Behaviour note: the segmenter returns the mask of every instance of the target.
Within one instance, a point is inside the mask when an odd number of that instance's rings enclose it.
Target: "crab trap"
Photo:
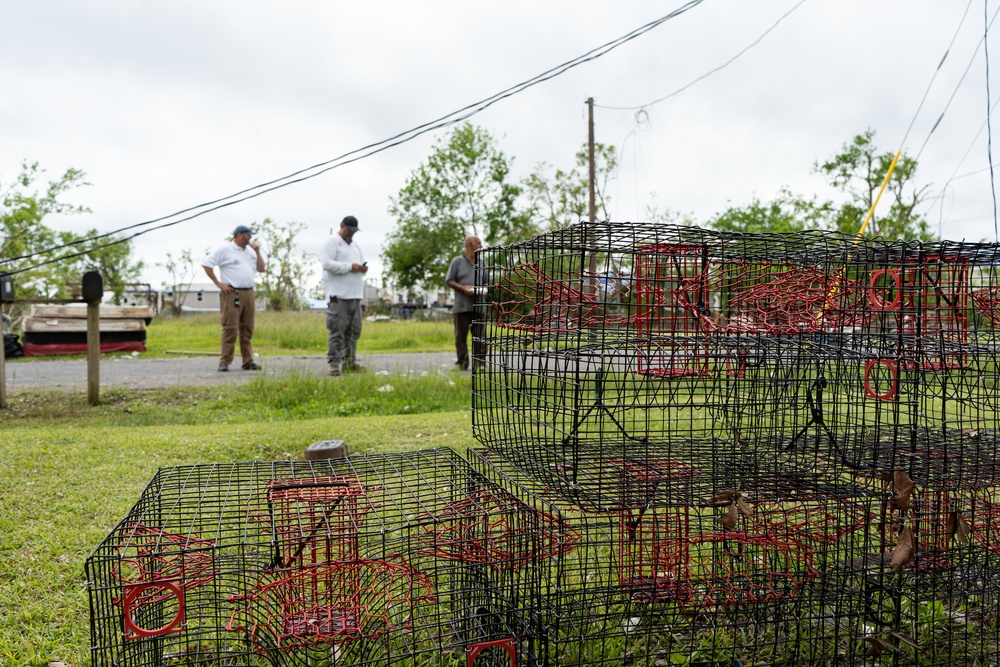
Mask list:
[[[792,470],[777,478],[745,467],[716,471],[714,479],[657,451],[647,460],[614,462],[619,474],[606,479],[621,494],[618,507],[584,509],[563,499],[562,494],[496,453],[481,450],[469,456],[483,475],[521,493],[560,528],[562,547],[537,562],[542,570],[539,616],[545,628],[545,657],[548,665],[732,665],[883,665],[989,665],[1000,659],[1000,558],[997,547],[997,513],[992,491],[928,494],[901,475],[871,487]]]
[[[131,511],[91,555],[86,564],[92,620],[92,664],[96,666],[253,665],[419,665],[506,666],[539,664],[537,628],[532,621],[538,588],[534,561],[553,533],[547,517],[478,474],[452,450],[429,451],[306,462],[255,463],[162,468]]]
[[[485,353],[474,379],[474,434],[481,443],[533,467],[537,474],[558,476],[581,468],[582,458],[644,457],[647,447],[664,445],[682,460],[706,450],[745,449],[771,459],[786,457],[858,474],[890,473],[900,467],[944,489],[996,485],[998,448],[997,290],[1000,246],[994,244],[882,242],[822,231],[781,234],[742,234],[641,223],[584,223],[521,243],[480,251]],[[969,460],[969,470],[957,474],[955,460]]]

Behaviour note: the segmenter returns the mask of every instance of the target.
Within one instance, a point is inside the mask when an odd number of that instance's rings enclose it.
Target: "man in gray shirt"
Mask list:
[[[454,304],[453,308],[456,352],[457,356],[456,366],[462,370],[469,370],[470,361],[467,343],[468,336],[474,320],[474,293],[476,258],[476,252],[482,245],[478,237],[471,235],[466,237],[464,244],[464,254],[457,256],[451,261],[446,277],[446,285],[454,290]],[[484,343],[478,327],[472,331],[473,339],[473,358],[481,361],[484,355]]]

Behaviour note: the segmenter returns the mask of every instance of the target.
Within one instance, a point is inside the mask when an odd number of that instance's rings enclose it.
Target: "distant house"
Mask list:
[[[383,302],[379,288],[372,282],[365,280],[362,301],[362,306],[368,306]],[[311,310],[325,310],[327,307],[327,301],[324,299],[314,299],[309,301],[309,306]]]
[[[173,307],[175,303],[179,303],[182,312],[218,312],[220,308],[220,298],[221,290],[213,283],[191,283],[191,284],[166,291],[164,298],[164,307]],[[266,309],[267,303],[267,298],[259,294],[255,294],[256,310],[260,311]]]

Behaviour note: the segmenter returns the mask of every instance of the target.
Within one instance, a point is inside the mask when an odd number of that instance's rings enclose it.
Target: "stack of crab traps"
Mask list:
[[[94,665],[454,665],[464,666],[665,665],[996,665],[1000,657],[1000,432],[999,425],[1000,245],[889,242],[827,232],[738,234],[654,223],[583,223],[517,244],[483,249],[478,254],[472,432],[480,446],[463,456],[444,450],[322,461],[195,466],[160,470],[135,507],[88,560]]]

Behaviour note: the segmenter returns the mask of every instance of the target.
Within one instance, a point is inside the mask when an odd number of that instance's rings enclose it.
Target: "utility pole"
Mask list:
[[[589,206],[589,220],[591,223],[596,222],[596,208],[595,185],[596,176],[595,159],[595,142],[594,119],[593,111],[594,107],[594,102],[593,98],[587,98],[588,114],[588,161],[589,167],[588,184]]]
[[[590,224],[596,222],[596,208],[595,185],[596,176],[595,159],[595,137],[593,108],[594,110],[594,101],[592,97],[587,99],[588,115],[588,161],[589,165],[588,172],[589,220]],[[596,293],[596,287],[597,258],[595,252],[591,251],[588,265],[590,276],[588,284],[591,293]]]

